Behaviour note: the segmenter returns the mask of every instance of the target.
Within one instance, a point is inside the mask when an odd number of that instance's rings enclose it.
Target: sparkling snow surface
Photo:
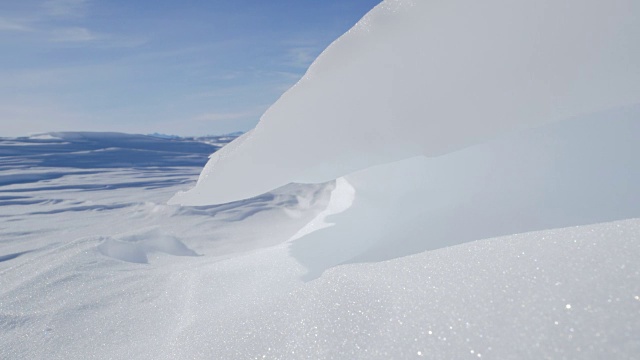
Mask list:
[[[268,111],[257,128],[220,149],[230,138],[189,139],[107,133],[54,133],[0,141],[0,359],[541,359],[636,359],[640,353],[640,84],[639,2],[635,0],[445,1],[387,0],[317,59],[306,77]],[[289,183],[293,181],[326,181],[313,184]]]
[[[389,251],[386,261],[361,262],[357,257],[376,247],[353,238],[345,244],[330,242],[319,247],[310,237],[340,228],[340,217],[358,210],[358,198],[346,179],[319,185],[292,185],[254,199],[220,206],[186,207],[164,205],[171,195],[194,182],[200,167],[178,166],[170,158],[183,156],[178,152],[165,152],[169,166],[104,168],[74,168],[72,159],[77,156],[82,167],[86,151],[75,152],[76,142],[69,139],[66,167],[15,168],[26,156],[3,156],[0,178],[22,176],[20,181],[0,186],[0,358],[95,359],[125,358],[144,359],[246,359],[463,358],[635,358],[640,349],[640,218],[495,238],[421,252],[411,248],[407,257]],[[311,251],[325,262],[308,262]],[[369,224],[375,232],[385,224]],[[468,226],[463,218],[454,228]],[[310,225],[315,232],[300,232]],[[23,149],[37,150],[22,142]]]

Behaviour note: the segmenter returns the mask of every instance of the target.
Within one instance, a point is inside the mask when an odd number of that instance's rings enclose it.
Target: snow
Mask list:
[[[164,234],[156,229],[141,233],[137,232],[129,236],[125,236],[121,239],[107,238],[98,246],[98,250],[104,255],[119,260],[136,263],[148,263],[148,254],[155,251],[177,256],[198,256],[196,252],[190,249],[175,236]]]
[[[327,222],[327,218],[330,216],[339,214],[351,208],[353,204],[355,196],[355,190],[345,178],[336,179],[335,187],[332,191],[325,209],[318,214],[315,218],[308,223],[293,236],[288,240],[293,241],[319,230],[335,225],[334,223]]]
[[[443,2],[385,1],[320,56],[302,81],[284,95],[263,117],[257,128],[238,137],[181,138],[110,133],[54,133],[15,139],[0,138],[0,359],[97,359],[374,359],[635,358],[640,351],[640,169],[640,122],[637,2],[627,1],[501,1],[469,2],[454,0]]]
[[[1,186],[1,199],[19,197],[39,203],[0,206],[0,358],[95,359],[124,358],[142,359],[279,358],[466,358],[583,358],[633,358],[640,349],[640,264],[640,218],[524,233],[464,243],[382,261],[351,262],[325,269],[321,276],[309,282],[307,262],[300,251],[309,237],[287,242],[299,229],[319,216],[334,201],[336,211],[342,210],[339,199],[350,199],[349,187],[343,181],[342,190],[334,184],[292,186],[264,196],[227,205],[202,207],[178,207],[164,204],[176,190],[190,185],[200,168],[167,166],[160,171],[105,168],[93,174],[73,174],[43,182]],[[148,262],[105,256],[103,248],[126,243],[143,250]],[[168,250],[178,242],[191,251],[184,253],[152,249],[146,246],[168,242]],[[337,229],[341,222],[336,218],[356,208],[357,193],[352,207],[325,220],[337,224],[310,234]],[[138,186],[87,189],[84,185],[134,183]],[[154,184],[165,177],[180,178],[181,182]],[[328,251],[333,244],[315,244]]]
[[[30,169],[17,166],[26,161],[21,154],[1,158],[0,177],[29,171],[41,177],[0,185],[0,358],[97,359],[122,358],[145,359],[276,358],[479,358],[634,358],[640,350],[640,224],[637,157],[640,109],[635,107],[524,131],[433,159],[418,157],[361,171],[325,184],[290,185],[251,199],[220,205],[185,207],[165,204],[176,191],[191,186],[201,168],[186,162],[182,167],[167,156],[165,166],[100,167],[88,168],[73,139],[55,147],[23,146],[33,161]],[[41,166],[37,158],[76,153],[78,168],[70,156],[63,167]],[[201,166],[206,160],[206,148],[200,154]]]
[[[420,155],[441,155],[512,131],[640,103],[640,24],[637,20],[640,4],[637,0],[570,0],[559,3],[553,0],[527,1],[493,0],[479,2],[466,0],[436,1],[384,1],[369,13],[351,30],[337,40],[319,56],[302,79],[268,109],[255,129],[213,156],[203,171],[197,188],[172,198],[172,202],[187,205],[223,203],[255,196],[291,182],[323,182],[372,166]]]

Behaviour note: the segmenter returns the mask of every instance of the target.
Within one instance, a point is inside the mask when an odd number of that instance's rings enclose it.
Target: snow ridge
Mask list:
[[[194,190],[174,196],[171,203],[187,205],[200,205],[229,202],[258,195],[291,182],[325,182],[368,167],[420,155],[437,156],[481,142],[507,132],[640,103],[640,24],[637,20],[640,4],[637,0],[567,0],[560,3],[554,0],[526,1],[495,0],[407,1],[383,1],[350,31],[338,39],[317,58],[304,77],[267,110],[254,130],[212,156]]]

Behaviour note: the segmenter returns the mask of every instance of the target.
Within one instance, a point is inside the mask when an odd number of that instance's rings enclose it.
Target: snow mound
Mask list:
[[[329,228],[317,228],[290,244],[291,254],[308,269],[305,280],[315,279],[327,269],[344,263],[378,262],[482,239],[540,230],[598,223],[640,217],[640,169],[637,158],[640,153],[640,105],[553,124],[521,132],[435,158],[416,157],[371,168],[345,176],[345,180],[356,190],[350,207],[327,218],[336,225]]]
[[[640,104],[623,105],[638,102],[639,1],[552,0],[420,1],[385,1],[317,59],[305,78],[266,113],[259,126],[213,156],[194,190],[176,196],[172,202],[208,205],[187,207],[165,205],[168,198],[196,178],[196,165],[212,147],[162,139],[63,132],[52,139],[0,140],[0,359],[321,359],[636,358],[640,350],[640,146]],[[283,184],[293,181],[333,180],[322,184]],[[136,155],[139,161],[122,163],[122,155]],[[192,160],[188,148],[199,151]]]
[[[163,168],[104,168],[74,173],[42,181],[0,186],[0,359],[388,359],[423,358],[444,359],[575,358],[579,359],[636,358],[640,347],[640,218],[611,222],[602,221],[637,216],[640,178],[637,162],[640,107],[630,107],[525,131],[435,158],[416,157],[350,174],[333,182],[315,185],[289,185],[255,198],[222,205],[183,207],[165,205],[168,198],[198,176],[195,167],[177,167],[169,160]],[[4,162],[0,175],[26,172],[29,148],[23,147],[24,153]],[[36,166],[28,171],[62,173],[69,169]],[[561,228],[501,236],[553,226]]]
[[[123,261],[135,263],[149,263],[148,254],[155,252],[159,252],[176,256],[199,256],[196,252],[190,249],[175,236],[163,233],[157,230],[152,230],[144,232],[138,233],[122,237],[118,239],[112,238],[107,238],[97,247],[100,253],[106,256]]]
[[[633,0],[569,0],[559,3],[553,0],[525,1],[491,0],[481,2],[464,0],[434,1],[388,0],[382,3],[365,16],[355,27],[337,40],[319,56],[302,79],[279,99],[262,117],[258,126],[212,156],[194,189],[176,195],[170,202],[185,205],[223,203],[255,196],[291,182],[320,182],[334,179],[357,170],[418,155],[441,155],[513,130],[633,104],[640,102],[640,2]]]
[[[332,191],[325,209],[322,211],[288,240],[293,241],[303,237],[309,234],[334,225],[334,224],[326,221],[327,217],[344,212],[352,206],[355,196],[355,190],[347,180],[343,178],[336,179],[335,187]]]

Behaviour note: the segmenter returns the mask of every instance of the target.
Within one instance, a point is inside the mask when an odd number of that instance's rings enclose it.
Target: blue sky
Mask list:
[[[223,133],[251,128],[270,104],[301,77],[308,66],[323,49],[353,25],[381,0],[172,0],[24,0],[0,2],[0,136],[14,136],[51,131],[117,131],[141,133],[159,132],[182,135],[199,135]]]

